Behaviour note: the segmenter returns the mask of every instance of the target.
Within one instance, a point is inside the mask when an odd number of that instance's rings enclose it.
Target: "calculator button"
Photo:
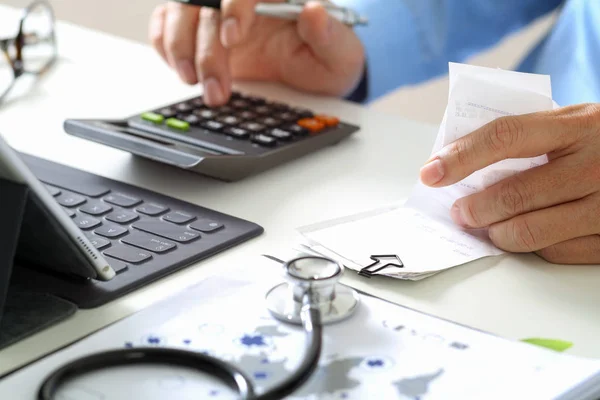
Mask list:
[[[198,107],[203,107],[205,105],[204,101],[202,97],[200,97],[193,99],[191,102],[193,106]]]
[[[164,253],[176,247],[175,243],[153,236],[147,233],[141,232],[134,232],[123,239],[122,238],[122,242],[133,246],[137,247],[156,253]]]
[[[218,114],[214,111],[209,109],[199,109],[201,110],[196,110],[195,109],[194,114],[204,119],[214,119],[217,115]]]
[[[257,115],[254,113],[250,111],[242,111],[237,114],[240,118],[248,120],[255,119]]]
[[[141,118],[147,121],[157,124],[162,124],[164,120],[164,116],[160,114],[151,112],[146,112],[141,115]]]
[[[227,127],[223,130],[226,135],[241,139],[245,139],[249,137],[250,133],[246,130],[241,128],[235,127]]]
[[[62,193],[64,194],[58,196],[56,199],[57,202],[63,206],[68,207],[75,207],[85,203],[86,202],[86,198],[77,194],[66,193]]]
[[[186,103],[180,103],[175,106],[175,109],[179,112],[188,112],[192,110],[193,108],[190,104]]]
[[[290,112],[281,112],[274,115],[274,116],[279,119],[286,122],[294,122],[300,118],[295,114]]]
[[[197,125],[199,124],[201,120],[197,115],[193,114],[188,114],[190,115],[183,116],[181,119],[191,125]]]
[[[266,117],[259,120],[257,121],[260,123],[270,127],[274,127],[280,125],[281,123],[281,121],[271,117]]]
[[[241,124],[240,127],[248,130],[255,133],[263,131],[266,127],[263,125],[256,122],[254,122],[248,121]]]
[[[261,145],[271,147],[275,146],[277,142],[276,141],[275,139],[269,136],[261,134],[260,134],[252,136],[252,140],[253,142]]]
[[[91,217],[87,216],[81,216],[77,215],[73,220],[78,226],[80,229],[85,230],[92,229],[100,225],[101,221]]]
[[[190,124],[188,122],[184,121],[174,118],[168,118],[166,121],[167,126],[171,128],[183,131],[185,131],[189,130],[189,128]]]
[[[195,219],[195,217],[186,213],[179,211],[175,211],[168,214],[163,217],[164,220],[178,224],[183,224],[191,221]]]
[[[123,207],[131,207],[139,204],[143,201],[140,199],[135,197],[120,193],[114,193],[104,197],[103,200],[108,203]]]
[[[133,263],[141,263],[153,257],[149,252],[127,245],[117,244],[104,251],[106,255],[126,262]]]
[[[230,115],[226,115],[219,117],[217,120],[225,124],[230,125],[236,125],[240,123],[242,121],[238,117]]]
[[[314,134],[319,132],[323,130],[325,128],[325,124],[316,119],[312,118],[305,118],[298,121],[297,122],[298,125],[306,129],[312,133]]]
[[[236,108],[247,108],[251,106],[251,105],[248,101],[241,99],[237,99],[232,101],[231,100],[231,105]]]
[[[206,233],[208,233],[216,231],[223,228],[223,224],[220,223],[212,220],[204,219],[200,219],[190,224],[190,228]]]
[[[213,120],[208,120],[201,122],[199,125],[210,130],[215,131],[220,131],[224,126],[224,124]]]
[[[306,129],[296,124],[293,124],[282,128],[290,132],[296,136],[302,136],[307,134],[308,132]]]
[[[314,118],[328,127],[334,127],[338,125],[340,121],[339,118],[333,116],[325,115],[316,115]]]
[[[226,114],[230,114],[234,112],[235,112],[234,108],[230,106],[226,105],[222,105],[224,106],[217,107],[216,110],[219,113]]]
[[[90,215],[99,215],[103,214],[112,210],[112,207],[107,204],[105,204],[101,202],[89,202],[89,203],[83,206],[79,209],[80,211]]]
[[[169,118],[174,117],[177,113],[177,111],[172,108],[168,107],[162,109],[157,111],[156,113],[161,115],[165,118]]]
[[[150,233],[176,241],[176,242],[185,243],[198,239],[201,235],[199,233],[187,230],[182,227],[168,223],[156,220],[157,221],[139,221],[133,224],[133,228]]]
[[[292,139],[293,135],[289,132],[279,128],[275,128],[268,131],[269,135],[275,138],[283,141],[287,141]]]
[[[270,114],[272,111],[273,110],[269,107],[265,105],[263,105],[255,108],[254,107],[254,111],[260,114]]]
[[[119,210],[113,212],[105,217],[107,220],[118,223],[124,224],[138,219],[139,217],[136,213],[129,211],[123,210]]]
[[[302,108],[296,108],[291,110],[297,114],[299,118],[310,118],[314,116],[314,114],[311,110]]]
[[[267,101],[263,98],[256,96],[246,96],[245,98],[249,101],[253,103],[258,105],[267,103],[265,102]]]
[[[167,207],[154,203],[146,203],[136,208],[136,211],[143,214],[150,216],[156,216],[161,214],[169,210]]]
[[[106,224],[94,230],[95,235],[96,234],[107,238],[115,238],[124,234],[128,232],[129,231],[125,228],[120,226],[110,224]]]

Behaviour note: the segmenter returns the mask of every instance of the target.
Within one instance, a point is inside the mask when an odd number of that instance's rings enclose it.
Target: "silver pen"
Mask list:
[[[256,15],[266,16],[283,19],[296,20],[299,16],[308,0],[288,0],[287,2],[279,3],[258,3],[255,8]],[[339,7],[327,2],[322,2],[329,15],[343,23],[349,26],[364,25],[368,25],[368,19],[347,7]],[[202,7],[208,7],[217,9],[221,9],[221,0],[175,0],[181,3]]]

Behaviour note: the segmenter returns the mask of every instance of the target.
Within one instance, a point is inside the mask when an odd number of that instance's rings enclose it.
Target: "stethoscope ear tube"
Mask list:
[[[215,358],[199,353],[184,350],[161,348],[138,348],[134,349],[123,349],[93,354],[77,360],[58,369],[48,376],[38,391],[38,400],[53,400],[58,389],[72,378],[91,372],[111,367],[145,364],[155,364],[185,367],[209,374],[220,380],[230,388],[238,393],[242,399],[255,399],[254,391],[249,378],[235,366]]]

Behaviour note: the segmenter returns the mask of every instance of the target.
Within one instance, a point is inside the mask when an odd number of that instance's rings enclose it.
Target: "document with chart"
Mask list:
[[[435,318],[370,297],[362,296],[359,309],[349,320],[326,326],[323,351],[318,370],[290,399],[388,399],[415,400],[476,399],[528,399],[587,399],[581,394],[593,386],[579,385],[600,373],[600,362],[570,356],[526,343],[506,340]],[[225,277],[210,278],[172,298],[133,315],[7,378],[0,388],[0,398],[34,399],[38,383],[47,373],[70,360],[96,351],[139,346],[173,347],[206,353],[234,363],[251,377],[260,392],[283,379],[295,369],[304,351],[304,334],[301,328],[276,321],[264,307],[265,286]],[[224,385],[197,373],[175,368],[145,366],[141,367],[121,367],[95,373],[79,378],[60,391],[61,400],[81,399],[229,399],[236,398]]]

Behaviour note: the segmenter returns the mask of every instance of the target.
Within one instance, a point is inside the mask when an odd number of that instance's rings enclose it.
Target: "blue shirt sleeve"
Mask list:
[[[469,57],[496,44],[505,36],[525,26],[537,18],[546,14],[560,5],[563,0],[335,0],[336,5],[350,7],[369,19],[369,25],[362,27],[356,27],[355,31],[364,44],[368,63],[368,91],[366,102],[373,100],[401,86],[416,84],[448,72],[448,62],[462,62]]]

